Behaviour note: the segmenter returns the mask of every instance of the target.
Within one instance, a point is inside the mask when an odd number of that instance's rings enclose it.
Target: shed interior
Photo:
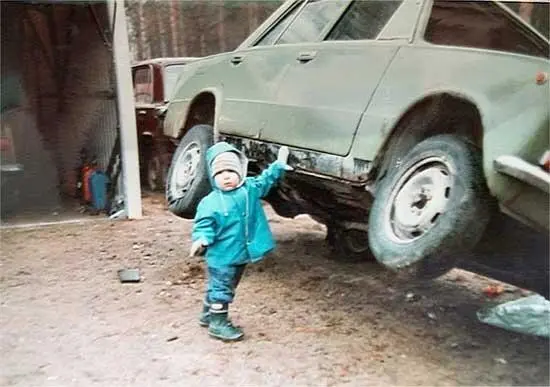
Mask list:
[[[61,220],[99,214],[108,215],[120,209],[120,144],[113,57],[111,28],[105,2],[24,2],[1,2],[1,100],[2,152],[2,199],[0,203],[3,223],[12,223]],[[106,189],[109,204],[101,211],[85,200],[91,196],[83,194],[90,187],[84,184],[83,172],[85,165],[94,165],[108,177]],[[15,172],[9,165],[18,165],[22,170]]]

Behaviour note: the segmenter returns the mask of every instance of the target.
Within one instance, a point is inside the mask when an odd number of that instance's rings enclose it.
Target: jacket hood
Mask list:
[[[243,153],[233,146],[226,142],[218,142],[209,148],[206,153],[207,171],[210,182],[213,189],[217,190],[218,188],[215,183],[213,176],[213,173],[211,165],[215,157],[222,153],[227,152],[232,152],[236,153],[239,157],[240,162],[241,166],[241,174],[242,178],[239,187],[243,184],[247,176],[248,160],[244,153]]]

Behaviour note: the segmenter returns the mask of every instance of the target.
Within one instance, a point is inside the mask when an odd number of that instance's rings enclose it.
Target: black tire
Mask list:
[[[145,188],[149,189],[148,180],[148,175],[149,161],[152,156],[153,152],[153,141],[151,137],[147,136],[142,136],[138,138],[139,152],[139,159],[140,177],[141,185]]]
[[[0,219],[4,220],[10,218],[16,214],[20,207],[19,192],[18,190],[14,190],[10,187],[2,186],[1,193],[0,218]]]
[[[409,278],[435,278],[445,273],[456,265],[461,253],[471,250],[481,238],[490,219],[493,207],[493,201],[488,192],[482,170],[480,151],[472,145],[453,135],[439,135],[427,139],[416,145],[405,157],[401,166],[390,169],[386,177],[380,181],[369,217],[369,240],[372,252],[381,264]],[[441,187],[439,191],[430,189],[414,196],[422,198],[408,204],[407,200],[398,201],[397,193],[406,192],[403,188],[409,183],[408,187],[415,188],[414,181],[422,178],[421,173],[433,173],[443,184],[435,184],[430,187]],[[407,225],[402,226],[393,203],[397,204],[407,213],[415,212],[428,221],[428,228],[417,234],[413,231],[408,235],[402,236],[415,227],[407,229]],[[400,217],[410,222],[411,217]],[[404,199],[413,198],[412,194]],[[420,217],[412,222],[420,221]],[[424,165],[424,169],[418,169]]]
[[[21,190],[20,189],[22,185],[23,171],[12,174],[8,172],[0,174],[0,219],[4,220],[15,215],[21,206],[20,194]]]
[[[147,161],[146,174],[147,172],[147,186],[149,190],[154,191],[161,191],[165,188],[166,182],[166,177],[167,173],[166,168],[163,163],[161,157],[157,152],[153,152],[150,157]]]
[[[207,173],[207,169],[205,156],[207,150],[213,143],[213,128],[209,125],[196,125],[189,130],[179,143],[173,157],[166,179],[166,197],[169,210],[176,215],[190,220],[194,217],[199,201],[211,191],[211,187]],[[197,165],[195,175],[188,185],[186,190],[178,191],[173,178],[175,172],[178,167],[178,160],[183,156],[182,154],[188,151],[190,146],[199,152],[200,158]]]
[[[354,230],[345,230],[327,225],[327,233],[326,242],[331,249],[332,257],[335,260],[343,262],[350,262],[354,263],[374,261],[375,259],[368,245],[368,239],[365,232],[364,234]]]

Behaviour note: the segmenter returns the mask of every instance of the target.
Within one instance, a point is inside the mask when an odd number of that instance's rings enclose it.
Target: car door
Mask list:
[[[274,102],[277,90],[283,76],[289,66],[291,53],[286,53],[273,45],[275,40],[291,21],[303,4],[303,1],[296,1],[283,12],[266,30],[258,39],[249,46],[241,47],[230,53],[225,54],[220,69],[223,73],[223,102],[218,123],[221,133],[253,138],[257,138],[267,122],[270,108]]]
[[[354,1],[318,0],[309,2],[277,42],[279,48],[288,47],[291,62],[282,80],[275,99],[277,114],[271,116],[268,124],[261,134],[262,140],[344,156],[349,152],[359,121],[385,70],[399,48],[399,42],[389,41],[380,41],[376,39],[386,24],[401,4],[402,0],[360,0]]]

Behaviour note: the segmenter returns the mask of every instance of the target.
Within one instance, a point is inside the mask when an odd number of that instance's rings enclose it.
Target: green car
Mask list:
[[[491,1],[404,0],[288,0],[234,51],[206,57],[188,65],[169,104],[164,125],[164,135],[180,140],[167,177],[166,194],[171,212],[190,219],[200,199],[210,190],[205,171],[204,151],[215,141],[231,142],[248,155],[252,175],[274,159],[281,145],[290,147],[290,164],[296,169],[266,198],[278,214],[289,218],[305,212],[328,227],[328,242],[349,258],[373,258],[390,269],[416,278],[436,277],[455,267],[459,258],[472,251],[481,240],[491,220],[506,214],[535,232],[548,235],[550,176],[548,170],[550,107],[550,45],[547,37],[549,8],[547,2],[524,5]]]

